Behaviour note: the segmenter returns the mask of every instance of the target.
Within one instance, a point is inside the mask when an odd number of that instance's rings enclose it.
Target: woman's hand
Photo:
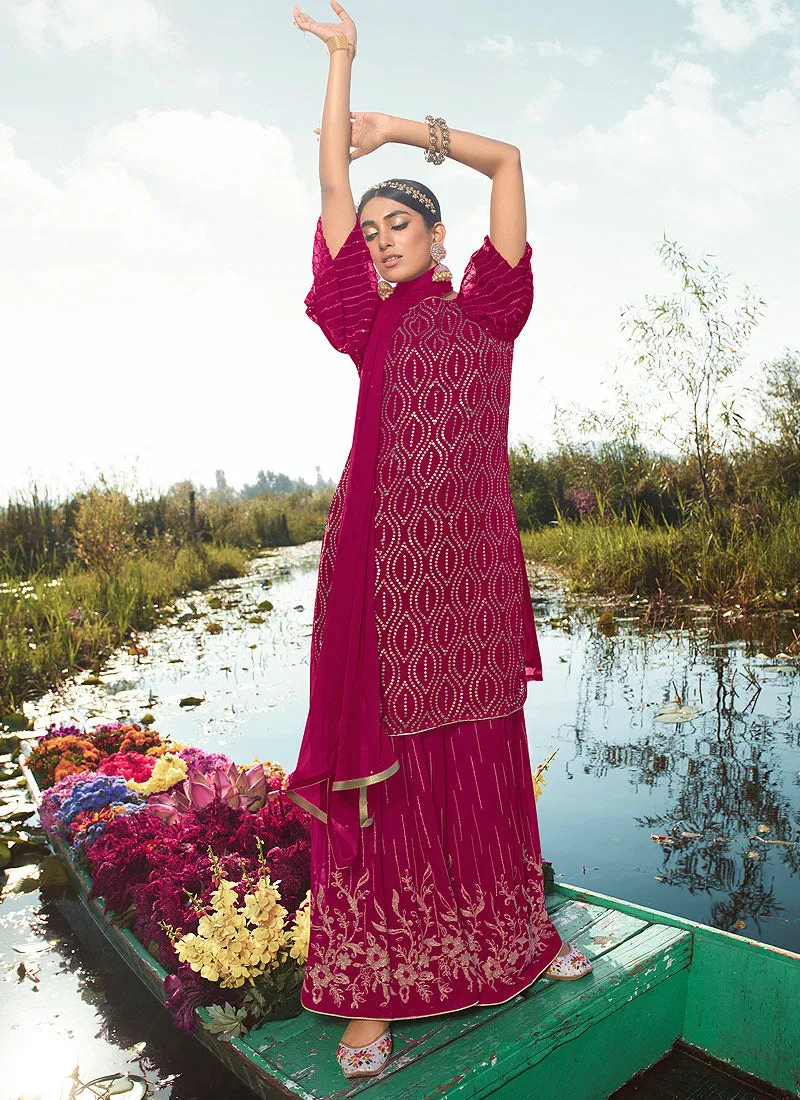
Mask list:
[[[374,112],[351,112],[351,128],[349,144],[351,151],[349,155],[351,162],[374,151],[390,140],[390,124],[393,117],[386,114]],[[317,127],[314,131],[319,136],[321,128]]]
[[[357,34],[355,24],[337,0],[329,0],[334,12],[340,19],[339,23],[330,22],[322,23],[314,20],[300,9],[298,5],[294,4],[294,21],[301,31],[308,31],[325,42],[334,35],[343,34],[355,45],[357,41]]]

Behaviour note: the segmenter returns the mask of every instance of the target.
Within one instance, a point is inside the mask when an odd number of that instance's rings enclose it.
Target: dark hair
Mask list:
[[[432,228],[436,223],[441,221],[441,212],[438,200],[430,189],[418,181],[394,177],[392,180],[377,184],[365,191],[359,201],[357,213],[359,220],[367,202],[375,197],[385,197],[395,199],[420,213],[427,228]],[[420,195],[427,199],[427,203],[422,199]]]

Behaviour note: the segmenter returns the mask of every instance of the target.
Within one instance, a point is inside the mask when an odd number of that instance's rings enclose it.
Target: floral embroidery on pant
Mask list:
[[[541,862],[524,852],[524,876],[516,884],[500,879],[491,893],[477,884],[471,894],[461,885],[446,893],[437,886],[432,868],[428,865],[417,882],[409,872],[400,877],[401,889],[392,888],[390,910],[385,912],[373,888],[370,871],[362,869],[358,879],[344,871],[333,869],[327,887],[320,883],[312,902],[311,943],[304,987],[315,1005],[325,1000],[354,1009],[368,1001],[386,1006],[397,1000],[406,1006],[412,996],[425,1004],[465,990],[473,1000],[501,998],[547,949],[555,933],[545,907]]]

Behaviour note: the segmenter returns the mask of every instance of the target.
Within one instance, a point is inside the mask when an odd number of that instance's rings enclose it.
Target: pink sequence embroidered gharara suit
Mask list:
[[[289,779],[289,794],[312,812],[312,919],[302,1003],[310,1010],[350,1018],[404,1019],[505,1002],[529,985],[555,957],[562,943],[546,912],[540,848],[523,707],[528,682],[542,677],[532,606],[508,479],[508,417],[513,346],[532,309],[531,245],[512,268],[487,237],[468,262],[458,295],[447,301],[451,282],[433,282],[431,269],[379,298],[375,268],[358,220],[334,259],[328,249],[318,219],[306,310],[335,348],[354,359],[360,382],[352,445],[324,529],[312,632],[309,713],[296,769]]]

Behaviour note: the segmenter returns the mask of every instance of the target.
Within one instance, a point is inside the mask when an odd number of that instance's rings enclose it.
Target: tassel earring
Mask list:
[[[452,273],[448,267],[441,262],[446,257],[446,250],[442,242],[434,242],[431,246],[430,251],[431,257],[438,262],[432,276],[432,281],[443,282],[452,280]]]

